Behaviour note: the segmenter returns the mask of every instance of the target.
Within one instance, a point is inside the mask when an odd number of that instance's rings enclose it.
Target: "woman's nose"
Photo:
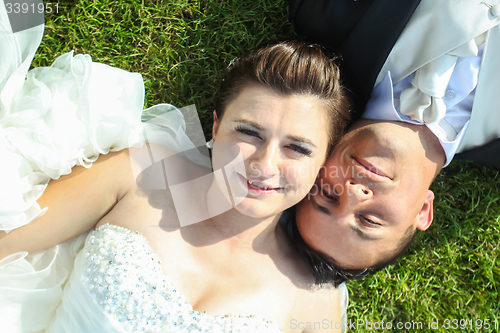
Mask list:
[[[258,172],[261,177],[271,178],[280,172],[280,165],[281,159],[280,148],[279,144],[270,142],[270,143],[260,146],[255,156],[255,158],[251,163],[251,167]]]

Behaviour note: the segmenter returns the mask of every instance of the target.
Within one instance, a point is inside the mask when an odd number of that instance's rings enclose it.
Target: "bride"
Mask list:
[[[49,68],[36,68],[25,74],[42,35],[38,26],[25,33],[3,33],[3,76],[0,82],[2,103],[0,148],[7,161],[2,173],[7,185],[2,191],[1,229],[11,231],[0,239],[0,296],[2,322],[10,331],[85,332],[289,332],[340,331],[342,289],[327,286],[315,287],[314,275],[297,253],[293,243],[278,223],[281,212],[297,203],[309,192],[329,151],[340,135],[347,118],[347,104],[338,80],[338,70],[317,47],[290,42],[272,45],[236,61],[229,69],[221,85],[214,118],[212,147],[214,176],[205,186],[183,187],[183,196],[191,198],[192,210],[187,214],[206,217],[184,225],[169,174],[168,186],[158,189],[158,167],[164,159],[146,168],[134,147],[145,147],[147,153],[154,152],[154,145],[143,140],[140,116],[144,94],[141,76],[92,62],[88,56],[63,55]],[[171,107],[160,106],[146,111],[151,114],[166,112],[167,118],[157,128],[163,131],[158,140],[167,143],[168,159],[195,146],[185,144],[184,119]],[[204,175],[203,166],[192,162],[179,167],[187,174]],[[220,207],[224,199],[231,204],[230,209]],[[189,153],[180,158],[197,160]],[[239,161],[236,166],[227,167],[233,161]],[[4,20],[1,29],[9,30]]]

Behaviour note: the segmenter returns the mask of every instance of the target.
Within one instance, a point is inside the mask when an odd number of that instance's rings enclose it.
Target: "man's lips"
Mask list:
[[[363,168],[367,171],[374,174],[378,176],[387,178],[392,179],[392,178],[387,175],[387,174],[371,164],[365,160],[364,160],[360,158],[353,157],[354,161]]]

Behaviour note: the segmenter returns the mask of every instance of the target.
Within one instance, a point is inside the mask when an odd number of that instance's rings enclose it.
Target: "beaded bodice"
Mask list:
[[[236,332],[266,332],[271,333],[282,332],[278,325],[253,316],[222,316],[194,311],[186,297],[174,287],[162,269],[159,259],[153,251],[144,237],[125,228],[114,225],[107,224],[101,226],[91,233],[87,239],[84,250],[84,280],[94,300],[109,317],[120,325],[128,332]]]

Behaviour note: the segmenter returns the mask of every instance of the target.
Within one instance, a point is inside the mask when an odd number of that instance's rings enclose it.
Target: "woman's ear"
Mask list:
[[[214,119],[213,123],[212,134],[212,138],[215,138],[218,130],[219,124],[216,112],[214,109],[213,114]]]

